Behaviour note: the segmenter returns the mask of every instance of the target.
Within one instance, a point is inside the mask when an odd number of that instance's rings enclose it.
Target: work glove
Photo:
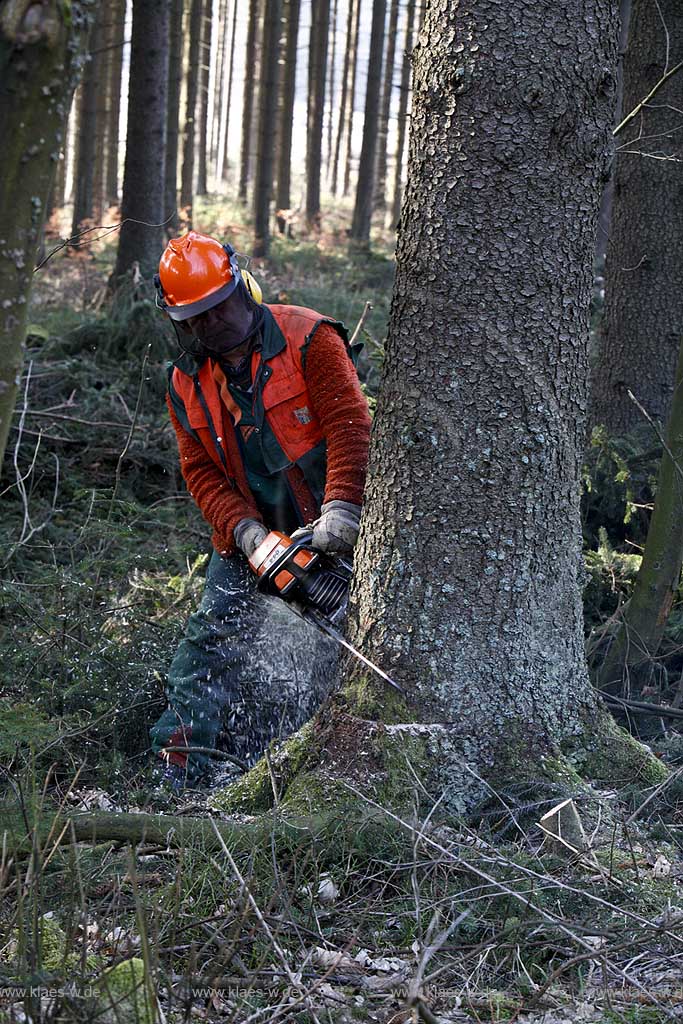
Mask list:
[[[361,506],[340,500],[335,500],[323,504],[321,508],[321,516],[312,525],[312,546],[320,551],[347,555],[351,553],[358,537]]]
[[[253,519],[246,518],[239,521],[233,531],[236,544],[247,558],[250,558],[253,553],[266,537],[270,531],[263,524]]]

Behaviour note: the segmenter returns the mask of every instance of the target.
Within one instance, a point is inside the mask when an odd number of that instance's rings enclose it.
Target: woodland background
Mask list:
[[[151,278],[167,238],[191,226],[223,238],[247,256],[268,300],[311,306],[359,328],[366,347],[359,373],[371,407],[410,344],[431,306],[430,281],[451,292],[454,318],[462,292],[448,247],[468,235],[468,223],[436,216],[419,169],[439,160],[426,133],[407,145],[420,60],[420,116],[466,107],[473,93],[464,48],[494,53],[491,30],[501,25],[527,61],[524,104],[572,109],[557,89],[546,103],[534,69],[548,37],[525,49],[523,25],[552,19],[542,3],[482,4],[481,37],[465,34],[470,9],[459,3],[382,0],[154,0],[67,5],[0,4],[0,128],[8,146],[0,211],[2,234],[0,393],[2,579],[0,583],[0,749],[3,796],[0,868],[0,1020],[428,1021],[491,1020],[637,1022],[679,1019],[683,903],[681,887],[683,652],[681,472],[683,399],[681,395],[680,120],[683,103],[683,16],[673,0],[622,2],[620,48],[617,4],[591,4],[612,27],[612,42],[600,56],[619,78],[619,98],[590,267],[590,394],[576,396],[586,420],[581,502],[584,639],[590,677],[619,724],[646,743],[591,769],[564,753],[505,778],[486,779],[466,814],[440,808],[443,792],[429,787],[417,720],[408,754],[394,760],[372,730],[335,742],[337,758],[323,779],[303,772],[326,722],[273,749],[237,793],[176,801],[156,791],[150,777],[148,727],[164,704],[164,673],[191,609],[200,598],[209,532],[183,487],[164,403],[167,361],[176,355],[174,335],[155,307]],[[415,259],[412,318],[400,319],[407,287],[393,289],[417,222],[444,260]],[[546,845],[538,821],[567,799],[589,833]],[[483,222],[477,258],[484,293],[506,225],[503,201],[500,221]],[[355,723],[384,722],[383,737],[400,727],[381,694],[357,690]],[[388,780],[379,790],[347,769],[365,743]],[[522,162],[514,125],[496,144],[494,160],[514,177]],[[441,551],[471,511],[463,488],[438,539]],[[533,543],[539,576],[553,558],[541,507]],[[540,236],[537,263],[517,279],[517,300],[534,306],[530,280],[546,269]],[[410,572],[454,587],[431,550]],[[488,665],[497,692],[517,684],[502,653]],[[462,375],[499,383],[475,345]],[[476,716],[493,735],[500,710],[492,688]],[[445,45],[454,74],[428,81]],[[433,391],[440,364],[423,364],[423,398]],[[512,476],[510,501],[490,502],[501,522],[515,503]],[[571,141],[586,127],[568,120],[556,134]],[[574,218],[592,224],[597,213],[587,201]],[[467,617],[456,596],[449,615]],[[553,46],[570,45],[554,27]],[[505,313],[490,287],[491,309]]]

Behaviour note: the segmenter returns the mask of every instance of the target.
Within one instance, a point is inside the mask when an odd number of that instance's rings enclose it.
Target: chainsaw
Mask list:
[[[352,565],[340,555],[321,552],[312,547],[312,533],[299,533],[295,538],[278,531],[271,531],[249,558],[250,567],[257,577],[259,591],[283,599],[295,613],[332,638],[400,693],[405,691],[382,670],[349,643],[337,628],[343,623],[348,604]]]

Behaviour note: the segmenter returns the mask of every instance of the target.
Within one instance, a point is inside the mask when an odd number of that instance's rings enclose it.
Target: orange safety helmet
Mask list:
[[[224,245],[210,236],[191,230],[186,235],[170,240],[162,256],[155,282],[157,293],[157,306],[162,309],[175,321],[182,321],[205,312],[230,296],[243,280],[235,252],[229,244]]]

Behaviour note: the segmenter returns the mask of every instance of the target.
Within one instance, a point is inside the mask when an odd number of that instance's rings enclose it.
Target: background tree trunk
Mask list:
[[[388,35],[383,77],[382,96],[379,119],[376,153],[375,195],[374,204],[377,210],[384,210],[386,205],[387,148],[388,136],[388,130],[393,89],[393,80],[399,7],[398,0],[392,0],[390,11]]]
[[[361,8],[362,0],[355,0],[354,20],[349,75],[349,96],[345,131],[346,139],[344,170],[343,196],[348,196],[350,189],[351,165],[353,149],[353,128],[356,87],[356,75],[358,59],[358,50]]]
[[[36,250],[43,226],[47,199],[55,168],[55,154],[59,153],[72,96],[82,64],[82,53],[89,25],[88,14],[92,7],[76,0],[72,1],[67,11],[62,3],[53,0],[37,8],[27,2],[4,5],[0,13],[0,136],[3,140],[3,186],[0,192],[0,218],[3,238],[0,257],[0,467],[8,438],[18,382],[21,376],[28,310]]]
[[[110,38],[112,47],[109,57],[107,91],[108,102],[107,149],[107,157],[105,177],[105,198],[108,206],[117,206],[119,201],[119,128],[125,22],[126,5],[125,0],[114,0],[110,6],[109,16],[112,25]]]
[[[402,172],[408,114],[408,105],[410,93],[411,73],[411,63],[413,47],[413,24],[415,16],[415,0],[407,0],[405,28],[400,88],[399,108],[397,119],[397,135],[389,226],[391,230],[396,230],[399,222],[402,193]]]
[[[177,183],[178,169],[180,99],[182,79],[182,61],[183,51],[182,38],[183,0],[171,0],[169,44],[169,56],[166,137],[165,182],[164,192],[165,198],[165,206],[162,219],[165,221],[170,217],[166,226],[166,234],[170,237],[178,234],[179,226]]]
[[[264,25],[259,94],[259,115],[256,168],[254,192],[254,256],[261,257],[267,256],[270,242],[270,206],[273,181],[275,129],[276,125],[281,17],[281,0],[267,0]]]
[[[627,698],[643,687],[659,667],[656,659],[680,579],[683,560],[683,339],[678,359],[673,400],[667,433],[667,438],[661,461],[654,508],[640,566],[632,595],[624,612],[621,624],[598,674],[599,685],[603,688],[622,691]]]
[[[300,11],[300,0],[286,0],[286,29],[280,111],[279,112],[279,136],[276,207],[280,209],[289,209],[291,205],[291,156],[292,128],[296,79],[297,45]]]
[[[362,144],[358,174],[355,205],[350,235],[354,241],[363,245],[369,244],[369,238],[373,204],[374,179],[379,111],[379,107],[386,7],[386,0],[373,0],[373,10]]]
[[[333,194],[337,195],[340,151],[346,115],[347,100],[349,88],[350,65],[354,22],[354,0],[348,0],[345,50],[342,77],[342,88],[332,171],[332,178],[331,187]]]
[[[197,141],[197,175],[196,194],[202,196],[207,195],[207,149],[208,127],[209,86],[210,72],[212,25],[212,5],[211,0],[204,0],[204,6],[201,24],[200,49],[198,73],[199,77],[198,92]]]
[[[309,50],[307,128],[306,169],[306,190],[305,217],[308,230],[320,230],[320,184],[322,153],[322,143],[329,20],[330,14],[330,0],[317,0],[312,6],[312,17]]]
[[[680,158],[680,111],[683,107],[683,74],[675,73],[659,90],[651,102],[619,133],[610,234],[607,247],[605,304],[599,356],[593,375],[591,402],[591,423],[603,423],[611,434],[623,433],[644,420],[625,392],[630,389],[655,420],[666,421],[673,391],[678,347],[683,331],[683,273],[679,250],[683,233],[683,185],[675,160]],[[683,8],[674,0],[635,0],[631,14],[628,48],[625,56],[623,113],[626,117],[648,94],[665,72],[683,60]]]
[[[232,97],[232,86],[234,75],[234,57],[236,33],[237,10],[238,12],[237,0],[233,0],[233,14],[231,32],[230,53],[226,91],[227,98],[225,107],[224,132],[224,141],[222,149],[222,163],[219,176],[220,181],[224,179],[229,165],[230,150],[229,145],[229,132]]]
[[[103,63],[101,54],[94,58],[89,56],[84,72],[78,96],[78,122],[74,201],[71,234],[76,237],[83,222],[93,219],[95,196],[95,173],[97,142],[97,125],[98,103],[102,82]],[[99,8],[96,14],[89,41],[89,52],[101,49],[103,38],[102,26],[104,13],[103,8]]]
[[[397,251],[397,271],[359,544],[356,551],[350,639],[408,689],[413,715],[432,724],[442,751],[435,768],[457,793],[469,785],[453,765],[464,760],[479,773],[505,772],[508,783],[529,764],[596,727],[596,703],[585,669],[580,580],[579,480],[587,388],[588,317],[597,213],[609,156],[615,92],[617,0],[574,0],[551,7],[539,0],[525,4],[525,32],[517,33],[518,10],[491,0],[476,4],[432,0],[416,54],[408,181]],[[506,117],[500,115],[500,96],[506,96]]]
[[[181,206],[189,210],[188,222],[191,227],[191,214],[194,192],[195,144],[196,131],[198,83],[199,76],[198,71],[202,22],[203,0],[191,0],[189,27],[189,39],[188,62],[186,74],[186,95],[185,130],[183,140],[183,155],[181,177]]]
[[[330,38],[331,36],[331,45],[328,75],[327,102],[328,111],[327,118],[326,170],[327,178],[330,174],[333,151],[333,136],[334,114],[336,95],[336,65],[338,0],[334,0],[332,8]]]
[[[112,277],[115,284],[137,261],[143,276],[151,276],[156,270],[164,242],[163,214],[165,189],[165,154],[167,107],[167,81],[170,9],[171,0],[134,0],[131,51],[131,60],[125,164],[121,210],[122,220],[116,263]]]
[[[242,115],[242,131],[240,169],[238,196],[242,202],[246,202],[250,171],[251,137],[255,77],[254,73],[256,62],[256,48],[259,8],[259,0],[250,0],[248,26],[245,53],[245,67]]]

